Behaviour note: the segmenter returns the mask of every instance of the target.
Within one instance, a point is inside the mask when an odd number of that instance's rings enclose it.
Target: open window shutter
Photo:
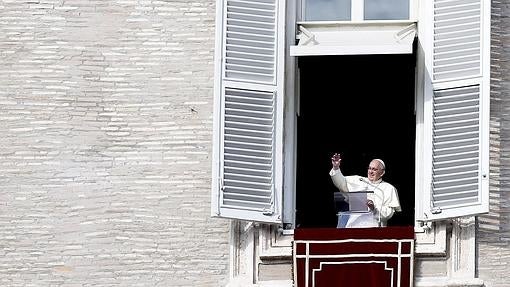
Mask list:
[[[217,57],[215,97],[215,116],[212,203],[212,215],[216,216],[256,221],[281,223],[282,202],[281,173],[282,140],[281,136],[283,113],[283,55],[283,12],[285,7],[283,0],[219,0],[218,4],[217,35]]]
[[[427,219],[432,220],[479,214],[488,212],[488,165],[489,95],[490,1],[482,0],[433,0],[433,15],[433,24],[429,49],[425,49],[426,56],[432,69],[428,69],[431,85],[424,85],[432,89],[424,92],[431,100],[430,116],[431,138],[431,175],[427,177],[430,181],[430,195],[424,211]]]

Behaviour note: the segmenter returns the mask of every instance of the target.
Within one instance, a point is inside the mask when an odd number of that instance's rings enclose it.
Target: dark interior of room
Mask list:
[[[405,55],[328,56],[299,57],[300,79],[300,107],[298,119],[296,224],[297,228],[314,227],[336,227],[337,221],[333,193],[337,190],[331,181],[329,174],[331,167],[330,157],[335,151],[342,154],[341,168],[344,175],[359,175],[366,176],[368,163],[374,158],[384,159],[386,166],[386,173],[383,179],[396,186],[403,211],[397,214],[388,222],[389,226],[414,224],[415,130],[414,98],[415,88],[415,54]]]

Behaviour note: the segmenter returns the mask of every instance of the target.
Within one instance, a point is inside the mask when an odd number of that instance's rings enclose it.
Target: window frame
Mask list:
[[[430,216],[431,212],[427,205],[431,201],[430,185],[426,183],[430,182],[432,150],[432,129],[430,120],[431,108],[430,95],[435,88],[452,87],[450,82],[432,83],[431,77],[428,73],[431,69],[431,58],[422,49],[432,49],[432,21],[427,19],[433,19],[434,3],[425,3],[420,6],[419,14],[413,14],[422,24],[418,32],[419,46],[416,57],[417,62],[415,90],[416,130],[415,155],[415,232],[430,232],[432,221],[468,215],[464,213],[453,212],[445,217],[438,217]],[[286,140],[292,137],[293,141],[285,140],[284,145],[284,150],[291,155],[286,155],[285,188],[293,186],[292,193],[285,189],[284,198],[284,222],[291,230],[295,224],[295,218],[294,211],[295,207],[296,145],[294,136],[297,132],[296,119],[299,108],[299,76],[297,68],[287,75],[286,105],[295,107],[291,110],[288,106],[286,110],[287,120],[284,127]],[[488,119],[480,122],[482,126],[481,145],[482,152],[480,153],[482,169],[486,169],[487,173],[484,177],[486,182],[481,184],[480,193],[484,198],[480,204],[479,211],[472,214],[483,213],[488,211],[488,159]],[[482,80],[470,79],[459,82],[457,85],[480,83],[484,98],[480,99],[483,103],[482,112],[487,118],[489,105],[489,70],[488,66],[490,55],[488,47],[482,47]],[[490,5],[482,1],[482,17],[490,23]],[[485,23],[482,38],[483,45],[490,41],[490,26]],[[418,2],[414,0],[413,10],[418,9]],[[288,28],[287,33],[295,33],[295,30]],[[444,237],[444,233],[439,231],[439,238]],[[292,28],[297,25],[287,25]],[[288,21],[293,21],[289,16]],[[444,250],[441,246],[438,250]],[[291,165],[292,171],[288,170]],[[290,10],[288,15],[292,15]],[[289,229],[288,233],[293,233]]]

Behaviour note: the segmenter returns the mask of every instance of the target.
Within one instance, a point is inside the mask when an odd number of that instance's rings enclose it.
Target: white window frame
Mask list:
[[[432,91],[432,82],[428,81],[428,77],[425,73],[430,67],[430,59],[425,59],[425,55],[422,50],[418,48],[417,55],[417,67],[415,100],[416,104],[416,138],[415,155],[416,159],[415,170],[415,232],[423,234],[417,238],[419,244],[422,240],[422,245],[418,244],[416,249],[426,253],[432,253],[443,254],[446,249],[446,236],[443,224],[432,224],[425,216],[424,204],[430,201],[430,186],[423,183],[427,181],[417,180],[424,177],[430,167],[431,150],[430,133],[431,129],[430,122],[424,119],[427,110],[431,108],[430,102],[425,102],[425,98],[431,96],[425,91]],[[284,200],[284,221],[295,227],[294,212],[295,208],[294,187],[295,187],[296,145],[294,136],[297,131],[295,116],[299,108],[299,90],[297,86],[299,82],[297,70],[288,68],[287,73],[286,107],[285,138],[294,140],[284,142],[284,149],[286,153],[285,187]],[[430,19],[434,3],[421,4],[418,8],[418,1],[412,1],[412,15],[418,19]],[[418,38],[427,39],[423,44],[431,45],[429,37],[424,36],[430,34],[432,25],[422,25]],[[483,86],[484,92],[488,94],[489,71],[482,71],[484,84]],[[483,129],[483,138],[482,149],[488,149],[488,129]],[[481,59],[487,64],[490,55],[487,48]],[[487,43],[491,34],[486,30],[483,35],[483,42]],[[488,152],[482,155],[481,161],[488,166]],[[287,57],[288,66],[294,66],[294,60]],[[287,28],[288,35],[294,35],[294,28]],[[488,113],[488,102],[483,104],[484,113]],[[436,83],[435,87],[442,87],[450,84]],[[465,84],[480,82],[476,80],[467,80]],[[486,4],[485,9],[490,9],[490,5]],[[287,21],[293,21],[290,16]],[[287,41],[292,45],[292,39]],[[295,27],[289,23],[288,27]],[[488,67],[485,63],[482,67]],[[293,233],[290,229],[287,233]],[[292,15],[289,10],[288,15]],[[287,188],[291,188],[291,193]],[[289,203],[288,198],[292,198]],[[423,165],[424,161],[428,163]]]

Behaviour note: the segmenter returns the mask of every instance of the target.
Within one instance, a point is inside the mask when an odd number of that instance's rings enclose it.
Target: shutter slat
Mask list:
[[[453,175],[458,173],[471,172],[479,167],[475,164],[473,165],[455,166],[447,168],[441,169],[436,168],[435,172],[435,176],[442,178],[442,176],[446,176]]]
[[[477,51],[480,47],[480,43],[478,42],[468,42],[466,43],[459,44],[453,45],[440,45],[440,43],[437,44],[435,49],[433,51],[437,54],[451,52],[461,52],[465,50]],[[472,53],[476,55],[471,55],[473,56],[477,56],[476,53]]]
[[[232,134],[242,135],[249,136],[253,138],[266,138],[271,136],[272,135],[272,131],[267,132],[243,129],[229,128],[225,128],[225,132]]]
[[[225,187],[240,188],[252,191],[248,194],[253,196],[253,193],[258,192],[263,193],[267,193],[267,190],[270,190],[271,184],[272,183],[266,183],[256,182],[249,179],[247,180],[238,180],[230,179],[228,174],[226,174],[224,180]]]
[[[273,38],[274,36],[274,31],[271,29],[258,28],[242,26],[243,25],[235,25],[233,24],[229,26],[229,30],[228,31],[232,33],[238,33],[244,35],[251,35],[255,36],[266,37],[266,39],[269,37]]]
[[[452,34],[447,37],[437,37],[439,38],[435,40],[438,45],[445,46],[455,46],[460,44],[462,45],[466,43],[479,43],[480,39],[478,35],[473,35],[471,34],[467,35],[457,36],[452,33]]]
[[[266,68],[254,65],[248,65],[232,64],[228,63],[225,65],[229,68],[236,69],[243,73],[247,74],[258,75],[262,75],[260,76],[266,75],[265,71],[272,71],[272,68]]]
[[[271,125],[271,118],[261,118],[253,117],[242,115],[230,115],[226,117],[225,116],[225,121],[228,122],[235,122],[251,124],[258,125],[265,125],[263,126]]]
[[[230,154],[235,154],[253,157],[264,159],[270,159],[272,155],[271,150],[267,151],[261,150],[245,149],[239,148],[227,148],[229,147],[225,148],[225,153]]]
[[[270,23],[274,22],[274,15],[269,12],[262,9],[249,9],[237,7],[230,7],[227,13],[227,17],[233,19],[241,19],[250,22],[260,23],[258,22],[266,23]]]
[[[436,177],[438,182],[449,181],[453,181],[468,178],[472,178],[478,176],[477,171],[466,171],[462,172],[454,173],[450,171],[449,174],[445,175],[436,175]]]
[[[261,172],[267,171],[271,171],[271,163],[264,163],[248,162],[243,160],[229,159],[225,159],[225,170],[227,170],[230,168],[237,169],[235,168],[240,168],[250,170],[255,170]]]
[[[437,0],[435,1],[434,2],[434,6],[438,8],[441,8],[455,6],[464,9],[464,7],[470,4],[478,4],[480,0]]]
[[[225,196],[225,205],[231,204],[234,202],[242,203],[236,208],[248,208],[253,210],[260,209],[264,209],[271,201],[271,197],[268,195],[262,195],[258,196],[254,194],[253,189],[247,194],[242,193],[243,189],[239,188],[231,187],[225,187],[224,198]]]
[[[247,60],[245,61],[254,60],[258,60],[262,62],[274,62],[274,58],[273,55],[265,55],[257,54],[246,52],[229,51],[227,54],[227,59],[232,60]]]
[[[449,58],[442,60],[444,59],[437,58],[437,60],[436,62],[438,67],[446,66],[457,63],[457,61],[461,61],[472,62],[477,60],[477,57],[475,56],[459,56],[457,57],[447,57]]]
[[[448,32],[442,32],[444,33],[434,35],[434,41],[439,41],[453,39],[461,39],[471,37],[480,33],[479,27],[475,29],[459,30]]]
[[[232,101],[225,104],[228,106],[228,109],[233,111],[236,110],[243,110],[261,113],[262,114],[267,114],[272,111],[272,107],[267,105],[263,105],[250,103],[246,102],[234,102]]]
[[[479,65],[479,61],[467,61],[464,59],[456,59],[464,61],[462,63],[458,63],[446,65],[438,65],[434,68],[434,72],[438,74],[439,75],[459,71],[470,71],[476,69],[478,69]]]
[[[463,144],[459,147],[452,147],[448,146],[444,148],[436,148],[434,152],[435,157],[436,156],[440,156],[445,155],[452,153],[462,153],[467,152],[478,151],[478,146],[476,145],[465,145]]]
[[[253,144],[272,145],[272,139],[264,138],[255,138],[243,135],[225,135],[224,140],[227,141],[235,141],[248,142]]]
[[[225,198],[243,198],[248,199],[246,198],[259,199],[254,201],[263,202],[270,204],[270,193],[267,192],[267,190],[257,187],[241,186],[229,185],[233,183],[227,180],[224,187],[225,191]]]
[[[476,22],[472,23],[467,23],[448,26],[436,27],[434,30],[435,34],[434,36],[436,39],[440,37],[447,37],[449,32],[450,33],[471,30],[479,30],[480,26],[480,23]]]
[[[275,4],[273,0],[261,1],[251,1],[235,0],[231,0],[228,2],[230,2],[232,6],[239,5],[245,7],[250,7],[264,9],[269,10],[273,10]]]
[[[477,137],[476,139],[456,140],[457,141],[436,143],[434,145],[434,153],[435,153],[439,151],[443,151],[449,149],[459,148],[460,147],[475,146],[478,148],[479,143],[479,139]]]
[[[437,206],[441,207],[446,208],[453,205],[458,206],[461,204],[465,205],[469,205],[478,198],[477,194],[477,190],[473,190],[471,191],[459,192],[455,193],[455,196],[443,195],[445,196],[435,196],[434,198],[437,202]]]
[[[226,161],[231,160],[240,161],[244,161],[247,163],[271,164],[271,158],[267,158],[255,156],[246,155],[240,154],[226,153],[225,156]]]
[[[458,153],[447,155],[439,156],[437,155],[435,156],[436,162],[440,163],[443,162],[452,162],[469,158],[472,159],[476,159],[478,155],[477,156],[477,152],[473,152],[469,153]]]
[[[265,178],[271,176],[270,172],[270,168],[266,171],[259,169],[253,169],[241,167],[236,167],[231,165],[227,168],[224,169],[225,173],[230,173],[242,175],[246,175]]]
[[[248,124],[240,122],[226,122],[226,127],[231,128],[238,130],[252,131],[268,132],[272,132],[272,126],[262,125]]]
[[[257,198],[253,198],[249,197],[251,198],[246,198],[246,200],[233,200],[228,198],[224,200],[224,207],[229,207],[234,209],[241,208],[245,210],[257,212],[259,210],[265,208],[263,207],[267,205],[267,202],[262,202],[260,203],[255,200]]]
[[[436,8],[436,14],[441,16],[439,16],[435,17],[435,19],[436,23],[440,21],[445,19],[456,18],[475,16],[479,17],[479,5],[475,4],[469,4],[471,5],[459,6],[451,6],[447,8]]]
[[[467,120],[458,121],[453,117],[444,117],[441,119],[447,119],[449,120],[442,123],[439,120],[436,124],[436,127],[438,131],[445,129],[452,129],[460,127],[477,127],[478,123],[477,119],[475,118],[471,118]],[[450,119],[454,118],[453,119],[453,120]]]
[[[228,40],[227,49],[234,51],[248,52],[261,55],[273,55],[273,49],[270,45],[266,43],[248,40],[232,38]],[[228,62],[229,58],[226,58],[226,62]],[[229,70],[228,68],[225,69]]]
[[[255,80],[255,79],[258,80],[263,81],[272,79],[272,76],[269,76],[264,74],[247,72],[239,71],[232,72],[230,71],[225,74],[226,77],[234,77],[232,78],[239,77],[248,77]]]
[[[249,65],[267,68],[270,68],[272,64],[272,61],[265,61],[253,59],[239,58],[232,57],[228,59],[229,63],[229,64],[233,64],[243,66],[251,66]]]

